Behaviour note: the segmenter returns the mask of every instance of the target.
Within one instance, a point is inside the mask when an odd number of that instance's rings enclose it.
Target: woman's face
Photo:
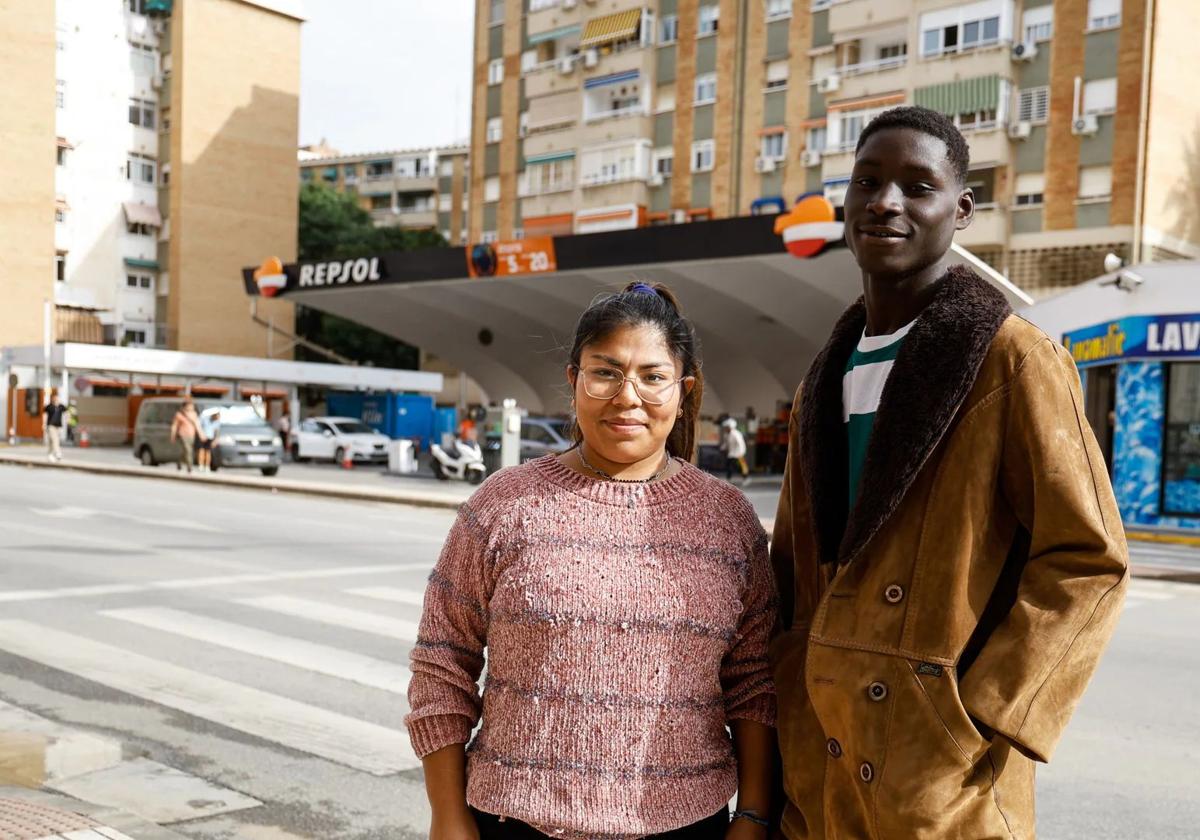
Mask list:
[[[661,329],[648,325],[621,327],[582,348],[579,363],[579,371],[569,367],[567,373],[574,389],[577,423],[590,452],[613,464],[627,465],[662,456],[669,435],[676,421],[683,397],[693,384],[690,380],[670,388],[662,405],[656,405],[643,400],[630,381],[624,382],[611,400],[589,396],[584,387],[584,378],[599,382],[638,377],[650,387],[676,381],[682,376],[682,363],[673,357]]]

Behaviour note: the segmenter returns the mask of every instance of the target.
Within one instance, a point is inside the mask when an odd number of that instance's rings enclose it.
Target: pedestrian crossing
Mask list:
[[[406,693],[411,675],[405,664],[416,638],[423,592],[414,588],[353,586],[306,597],[284,594],[193,601],[187,607],[136,605],[97,609],[88,615],[99,620],[100,631],[83,633],[21,618],[0,619],[0,650],[230,729],[377,776],[385,776],[421,766],[402,727],[385,726],[320,706],[310,697],[294,697],[237,682],[228,675],[253,671],[255,662],[265,662],[392,694],[399,708],[407,710]],[[304,637],[322,634],[322,627],[353,631],[402,643],[386,647],[396,655],[380,659],[352,649],[353,645],[331,646]],[[197,643],[215,656],[182,657],[184,665],[172,654],[181,640]],[[232,653],[247,668],[220,668]],[[232,609],[238,609],[237,620],[211,615]],[[134,588],[119,590],[124,596],[148,591]],[[285,685],[305,685],[299,674]],[[134,637],[121,629],[138,631]]]

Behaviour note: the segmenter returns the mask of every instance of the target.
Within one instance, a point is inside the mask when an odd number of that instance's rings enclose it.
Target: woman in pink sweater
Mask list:
[[[411,660],[408,727],[414,748],[423,761],[432,812],[431,840],[556,837],[766,840],[776,706],[765,650],[776,612],[766,536],[752,507],[738,490],[690,465],[702,385],[697,339],[668,289],[636,283],[593,304],[579,320],[566,376],[573,390],[578,446],[562,456],[546,456],[494,475],[463,505],[428,584],[419,635]],[[736,791],[738,808],[730,816],[727,804]],[[481,697],[477,682],[484,669],[488,668]]]

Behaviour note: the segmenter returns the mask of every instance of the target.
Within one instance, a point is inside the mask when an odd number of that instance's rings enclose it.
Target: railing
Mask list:
[[[875,60],[846,65],[837,68],[834,72],[838,75],[846,77],[884,71],[905,66],[908,60],[907,54]]]
[[[584,119],[585,123],[592,123],[610,119],[614,119],[637,115],[646,116],[649,112],[645,105],[639,105],[598,112],[590,114],[585,114]]]
[[[644,174],[637,174],[625,172],[620,172],[616,173],[595,173],[582,175],[579,182],[583,187],[597,186],[634,181],[646,181],[648,176]]]
[[[922,58],[928,60],[936,59],[954,55],[1004,46],[1012,42],[999,38],[965,44],[960,44],[949,47],[944,47],[934,51],[921,53]]]
[[[573,191],[575,184],[573,179],[564,179],[562,180],[539,184],[536,188],[524,182],[520,183],[518,192],[520,197],[529,197]]]

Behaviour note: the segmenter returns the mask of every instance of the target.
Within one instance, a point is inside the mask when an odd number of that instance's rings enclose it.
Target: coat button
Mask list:
[[[885,589],[884,596],[886,601],[891,604],[898,604],[904,599],[904,590],[899,584],[892,584]]]
[[[870,783],[874,777],[874,770],[872,765],[867,762],[863,762],[859,769],[860,777],[864,783]]]
[[[884,700],[888,693],[887,687],[884,683],[876,681],[871,683],[868,687],[867,692],[870,699],[877,702]]]
[[[830,738],[827,743],[827,749],[829,754],[834,758],[840,758],[842,754],[842,748],[840,744],[836,739]]]

